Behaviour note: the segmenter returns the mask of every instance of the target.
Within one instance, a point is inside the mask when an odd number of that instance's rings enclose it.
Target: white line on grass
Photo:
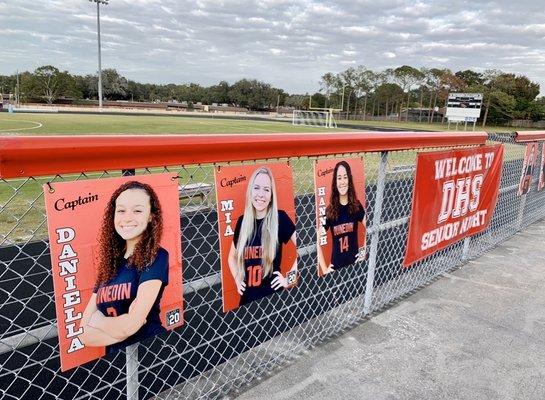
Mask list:
[[[14,120],[18,122],[23,122],[35,124],[35,126],[23,128],[2,129],[0,129],[0,132],[4,133],[5,132],[12,132],[19,131],[36,129],[40,128],[44,125],[43,124],[38,122],[26,120]],[[9,121],[7,120],[0,120],[0,122]]]

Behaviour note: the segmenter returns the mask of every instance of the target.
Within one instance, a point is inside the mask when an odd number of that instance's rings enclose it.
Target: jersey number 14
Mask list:
[[[342,253],[346,251],[348,251],[349,247],[348,238],[348,236],[344,236],[339,238],[340,248],[340,253]]]

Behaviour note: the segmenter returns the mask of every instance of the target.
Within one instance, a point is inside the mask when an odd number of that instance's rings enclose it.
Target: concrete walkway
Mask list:
[[[287,399],[305,400],[310,399],[370,399],[374,400],[413,399],[465,399],[470,400],[483,399],[545,399],[545,219],[513,237],[482,257],[443,277],[394,306],[336,339],[314,349],[283,370],[236,397],[237,400],[260,399],[274,400]]]

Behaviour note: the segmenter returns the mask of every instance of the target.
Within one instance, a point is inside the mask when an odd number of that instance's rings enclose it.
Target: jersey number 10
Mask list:
[[[261,265],[257,265],[255,266],[251,266],[247,267],[248,285],[250,287],[256,287],[261,285],[263,272],[262,267]]]

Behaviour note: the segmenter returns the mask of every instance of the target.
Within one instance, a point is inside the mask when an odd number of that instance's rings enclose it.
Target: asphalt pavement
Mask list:
[[[433,283],[344,334],[309,351],[295,361],[233,398],[238,400],[259,399],[275,400],[340,399],[382,400],[407,399],[431,400],[448,399],[486,400],[495,399],[545,399],[545,220],[540,220],[481,257],[470,262],[454,272],[446,273]]]

